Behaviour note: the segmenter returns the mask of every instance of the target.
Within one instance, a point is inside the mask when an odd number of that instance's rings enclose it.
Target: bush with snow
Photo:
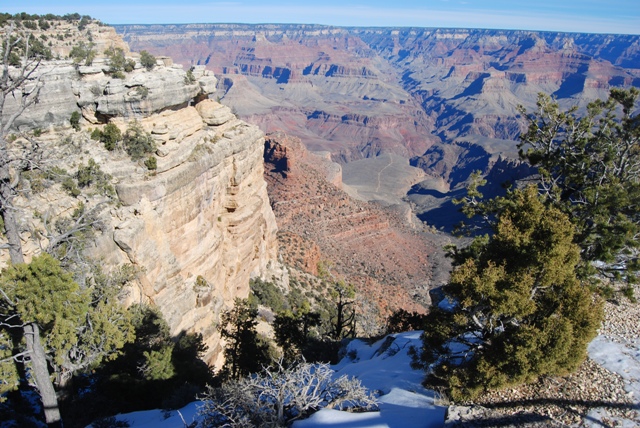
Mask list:
[[[376,408],[376,400],[358,380],[344,375],[334,379],[334,373],[327,364],[313,364],[302,362],[286,368],[280,363],[274,368],[265,368],[262,373],[227,383],[216,388],[210,386],[202,398],[203,404],[199,411],[202,420],[201,427],[223,426],[228,427],[276,427],[287,426],[294,420],[306,417],[323,408],[336,409],[367,410]]]

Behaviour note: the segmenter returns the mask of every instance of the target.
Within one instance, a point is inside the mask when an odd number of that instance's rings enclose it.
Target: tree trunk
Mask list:
[[[19,227],[12,202],[16,189],[11,187],[18,184],[12,182],[7,136],[15,121],[28,107],[37,101],[40,90],[40,77],[35,78],[35,87],[25,98],[24,93],[16,113],[6,116],[4,109],[6,96],[12,96],[15,90],[18,94],[27,87],[27,82],[40,64],[40,59],[21,69],[19,76],[10,78],[9,71],[10,54],[16,47],[16,43],[11,41],[15,26],[13,19],[5,30],[2,40],[4,48],[0,60],[0,213],[4,222],[5,233],[8,243],[10,259],[13,264],[24,263]],[[40,337],[39,327],[34,322],[22,327],[32,365],[31,369],[41,396],[47,424],[53,427],[61,427],[62,423],[56,395],[48,370],[46,356]],[[29,63],[29,40],[27,37],[23,54],[24,65]]]
[[[19,230],[12,207],[0,206],[0,210],[4,222],[5,234],[9,248],[10,259],[13,264],[24,263],[24,257],[23,257]],[[4,205],[2,200],[0,200],[0,204]]]
[[[29,323],[24,328],[24,334],[28,351],[31,359],[31,368],[41,399],[44,409],[45,420],[49,427],[62,427],[61,417],[57,397],[50,378],[47,363],[45,351],[41,343],[39,328],[36,323]]]

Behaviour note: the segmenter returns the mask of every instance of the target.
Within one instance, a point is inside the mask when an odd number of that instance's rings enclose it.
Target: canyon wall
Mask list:
[[[258,276],[271,280],[274,275],[284,275],[277,263],[276,222],[269,203],[263,172],[264,134],[256,127],[237,119],[228,108],[208,98],[215,90],[216,79],[210,71],[198,66],[188,76],[181,66],[172,64],[168,58],[160,58],[151,72],[141,66],[137,54],[126,54],[136,62],[135,69],[121,78],[113,78],[103,54],[99,54],[91,65],[78,65],[65,58],[42,63],[30,81],[41,86],[39,102],[30,107],[14,124],[16,151],[24,134],[36,138],[42,154],[43,166],[66,172],[71,176],[91,159],[107,174],[118,196],[111,199],[94,190],[70,194],[59,182],[38,176],[41,184],[37,191],[31,173],[13,203],[18,208],[25,253],[28,259],[46,247],[48,232],[57,220],[70,218],[79,207],[91,211],[96,217],[93,240],[85,249],[107,272],[121,264],[132,264],[138,271],[137,279],[126,291],[126,302],[155,304],[165,316],[173,335],[188,332],[202,333],[208,348],[206,360],[219,367],[222,350],[216,326],[221,312],[233,305],[234,298],[247,298],[250,278]],[[96,129],[103,129],[106,123],[116,124],[123,132],[135,124],[152,136],[156,146],[157,169],[149,170],[142,160],[134,161],[121,149],[110,151],[89,136]],[[72,35],[80,40],[90,35],[98,46],[126,46],[112,29],[93,25]],[[81,112],[79,131],[69,126],[72,112]],[[4,114],[16,112],[17,104],[8,98]],[[7,263],[8,256],[4,250],[0,256],[0,267]],[[55,27],[50,31],[65,31],[69,29]]]
[[[203,65],[219,74],[224,102],[267,132],[280,130],[299,137],[313,150],[330,150],[337,160],[344,162],[392,152],[408,158],[421,156],[434,145],[449,144],[458,140],[473,141],[492,154],[505,154],[505,144],[495,148],[495,140],[514,141],[524,127],[517,105],[534,108],[539,91],[554,95],[563,106],[577,104],[583,107],[590,101],[607,96],[611,87],[640,86],[640,36],[501,30],[418,28],[370,28],[309,25],[190,24],[186,25],[123,25],[115,27],[133,47],[174,56],[184,64]],[[512,144],[507,149],[509,157],[515,154]]]

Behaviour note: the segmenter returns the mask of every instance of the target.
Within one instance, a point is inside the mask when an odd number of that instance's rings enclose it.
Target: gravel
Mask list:
[[[588,358],[581,366],[577,372],[565,377],[543,377],[537,383],[490,393],[468,406],[450,406],[446,427],[462,426],[467,427],[575,427],[584,426],[615,427],[640,426],[640,412],[639,397],[625,390],[626,382],[621,376],[608,370],[594,361]],[[640,303],[631,301],[621,296],[618,300],[606,302],[604,308],[604,319],[599,335],[609,341],[637,349],[640,338]],[[640,286],[635,286],[635,294],[640,300]],[[593,419],[595,414],[606,415],[598,420]]]

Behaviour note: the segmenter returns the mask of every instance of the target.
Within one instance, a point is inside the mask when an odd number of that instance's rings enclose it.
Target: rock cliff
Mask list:
[[[269,203],[263,172],[264,135],[259,129],[237,119],[229,109],[208,98],[215,89],[216,79],[210,71],[198,66],[188,75],[181,67],[161,58],[151,72],[142,67],[135,54],[126,54],[136,62],[135,69],[121,78],[114,78],[109,71],[108,61],[99,56],[88,66],[77,66],[69,60],[60,59],[42,63],[32,78],[42,86],[39,101],[16,121],[15,140],[18,144],[26,134],[38,139],[46,165],[68,171],[70,177],[92,158],[110,178],[118,196],[109,204],[100,193],[83,191],[72,195],[61,184],[40,176],[42,186],[36,186],[31,173],[24,181],[24,189],[14,202],[19,209],[24,248],[28,258],[47,246],[47,232],[55,219],[69,218],[78,206],[93,210],[100,224],[87,251],[106,269],[125,263],[132,263],[140,273],[126,298],[129,303],[153,303],[162,311],[174,336],[183,331],[202,333],[209,348],[206,360],[220,366],[221,347],[215,326],[221,311],[231,306],[235,297],[245,298],[249,291],[249,278],[257,276],[268,278],[281,274],[277,267],[276,222]],[[157,169],[151,171],[140,161],[134,162],[121,150],[108,151],[103,144],[90,138],[91,130],[102,129],[106,123],[116,124],[123,132],[134,122],[151,135],[156,145]],[[92,25],[94,42],[99,46],[121,46],[122,42],[112,29]],[[69,126],[72,112],[81,112],[80,128],[77,132]],[[7,102],[5,115],[15,111],[15,104]],[[3,251],[0,255],[0,267],[8,261]]]

